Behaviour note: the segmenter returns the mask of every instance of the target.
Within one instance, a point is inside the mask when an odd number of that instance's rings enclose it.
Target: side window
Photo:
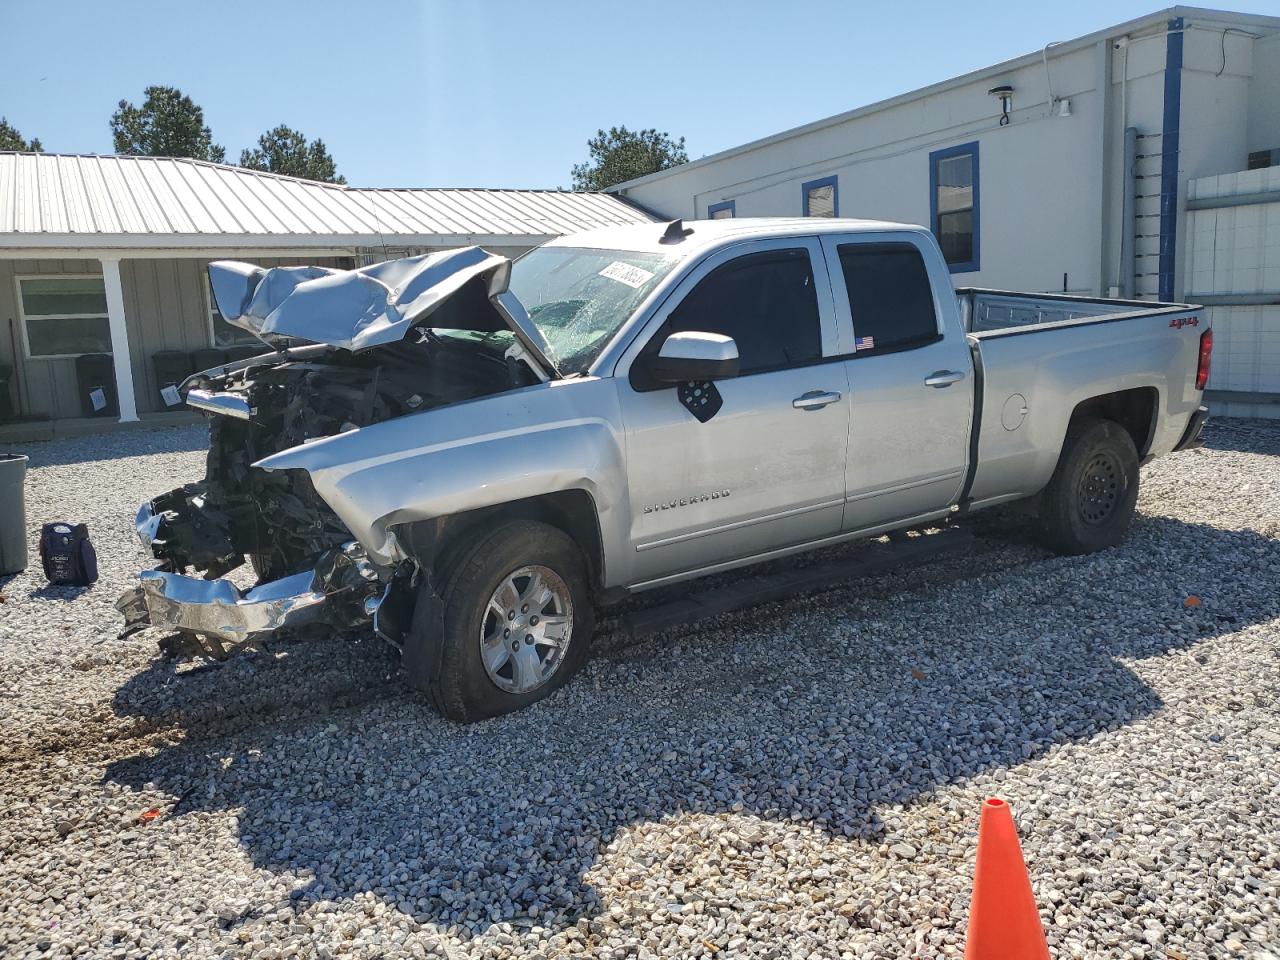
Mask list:
[[[787,249],[745,255],[720,266],[706,276],[672,312],[655,348],[672,332],[701,331],[728,335],[737,342],[741,375],[813,361],[822,357],[819,311],[811,263],[807,249]]]
[[[857,357],[911,349],[937,340],[939,336],[931,285],[923,259],[918,249],[909,244],[850,244],[837,247],[849,300],[855,337],[854,352]]]

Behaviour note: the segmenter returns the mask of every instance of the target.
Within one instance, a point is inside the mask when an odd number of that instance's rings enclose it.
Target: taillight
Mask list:
[[[1199,346],[1198,365],[1195,386],[1196,390],[1204,390],[1210,373],[1211,358],[1213,343],[1213,332],[1211,328],[1202,333]]]

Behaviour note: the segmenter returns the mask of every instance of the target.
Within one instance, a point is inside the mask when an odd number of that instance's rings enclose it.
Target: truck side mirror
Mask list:
[[[681,331],[670,335],[650,363],[650,373],[654,380],[670,384],[693,381],[710,381],[735,377],[739,371],[739,354],[734,338],[719,334],[695,331]]]

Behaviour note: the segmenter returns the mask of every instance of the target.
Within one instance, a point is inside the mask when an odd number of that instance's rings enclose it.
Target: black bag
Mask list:
[[[96,552],[90,540],[87,525],[57,522],[43,525],[40,539],[39,550],[45,577],[53,584],[81,586],[88,586],[98,579]]]

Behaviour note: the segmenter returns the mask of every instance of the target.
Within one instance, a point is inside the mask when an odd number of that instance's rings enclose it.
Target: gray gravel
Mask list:
[[[565,691],[519,715],[462,728],[439,719],[401,683],[393,658],[376,642],[335,639],[279,646],[217,666],[159,660],[150,638],[118,642],[112,601],[146,559],[130,532],[137,501],[200,474],[204,435],[194,428],[32,445],[29,521],[88,520],[100,553],[103,581],[88,591],[43,588],[34,568],[0,588],[0,956],[223,957],[958,957],[962,952],[979,801],[994,792],[1011,801],[1055,957],[1280,957],[1280,426],[1224,420],[1211,426],[1211,449],[1172,456],[1146,467],[1136,529],[1123,548],[1087,558],[1049,557],[1013,518],[978,520],[972,554],[626,646],[604,624],[594,659]]]

